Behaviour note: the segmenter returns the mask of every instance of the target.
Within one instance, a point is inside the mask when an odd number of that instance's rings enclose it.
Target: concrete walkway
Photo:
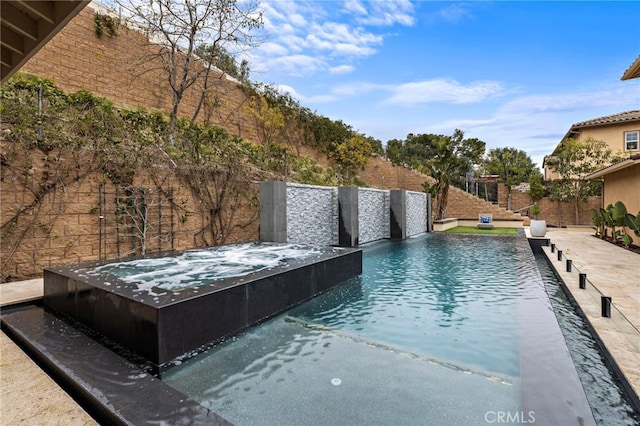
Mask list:
[[[549,230],[547,236],[556,247],[556,251],[552,254],[550,247],[545,247],[544,251],[576,300],[635,392],[640,395],[640,287],[640,256],[593,237],[590,231]],[[0,337],[1,362],[0,369],[1,388],[0,393],[0,424],[95,425],[95,421],[3,333]],[[0,306],[40,298],[43,293],[43,279],[38,279],[14,283],[0,284]],[[600,293],[611,297],[614,306],[612,318],[602,318],[600,307]],[[591,285],[586,291],[578,289],[578,272],[585,272]],[[566,259],[572,259],[572,273],[566,272]],[[557,250],[563,250],[562,260],[557,261]]]
[[[0,425],[57,425],[64,426],[97,425],[98,423],[83,410],[76,402],[45,373],[14,343],[2,332],[0,338],[0,380],[2,384],[0,388]]]
[[[0,338],[0,425],[79,425],[97,425],[98,423],[90,416],[53,380],[18,347],[3,331]],[[4,306],[39,299],[43,297],[43,279],[34,279],[20,282],[0,284],[0,306]]]

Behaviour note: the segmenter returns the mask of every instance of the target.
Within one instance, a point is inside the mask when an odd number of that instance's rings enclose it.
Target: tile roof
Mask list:
[[[635,78],[640,78],[640,54],[624,73],[622,77],[621,76],[621,80],[627,80]]]
[[[571,126],[572,130],[584,127],[603,125],[625,122],[630,121],[640,120],[640,110],[633,110],[607,116],[600,117],[576,123]]]

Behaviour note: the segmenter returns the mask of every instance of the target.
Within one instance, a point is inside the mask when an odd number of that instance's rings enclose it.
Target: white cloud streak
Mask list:
[[[476,103],[491,97],[495,97],[504,94],[505,90],[499,82],[489,81],[485,81],[473,82],[469,84],[462,84],[452,79],[436,79],[416,82],[403,83],[392,89],[392,95],[384,101],[388,104],[410,106],[429,103],[443,103],[463,104]]]

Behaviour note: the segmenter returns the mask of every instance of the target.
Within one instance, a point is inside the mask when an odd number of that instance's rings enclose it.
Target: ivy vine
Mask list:
[[[117,19],[111,16],[97,12],[96,11],[94,18],[95,34],[97,38],[101,38],[105,31],[109,36],[113,37],[117,35],[117,28],[118,24]]]

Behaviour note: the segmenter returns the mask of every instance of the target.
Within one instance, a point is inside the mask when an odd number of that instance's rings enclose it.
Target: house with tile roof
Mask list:
[[[607,143],[615,155],[626,157],[635,153],[640,152],[640,110],[633,110],[591,119],[573,124],[564,136],[562,140],[550,155],[543,160],[545,180],[552,180],[557,179],[561,176],[549,165],[547,160],[555,156],[562,150],[564,141],[569,138],[576,140],[585,140],[590,137],[594,139],[603,141]],[[637,61],[640,67],[640,61]]]
[[[599,180],[603,182],[603,193],[602,208],[621,200],[625,205],[628,212],[634,215],[640,215],[640,152],[638,149],[638,128],[640,128],[640,123],[636,121],[635,150],[630,150],[626,151],[629,155],[624,160],[590,174],[587,178],[593,180]],[[638,56],[634,62],[624,73],[621,80],[627,80],[635,78],[640,78],[640,56]],[[633,244],[640,246],[640,237],[631,234],[633,240]],[[627,122],[632,121],[634,114],[627,115]],[[633,130],[627,130],[627,132],[633,132]],[[633,137],[629,139],[633,143]]]

